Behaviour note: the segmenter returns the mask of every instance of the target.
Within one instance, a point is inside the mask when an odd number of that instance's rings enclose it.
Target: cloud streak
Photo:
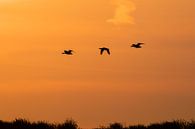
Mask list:
[[[116,7],[115,12],[113,18],[107,20],[107,22],[112,23],[117,25],[122,24],[134,24],[135,22],[134,23],[134,19],[131,15],[131,13],[135,11],[136,9],[135,4],[130,0],[113,0],[113,3]]]

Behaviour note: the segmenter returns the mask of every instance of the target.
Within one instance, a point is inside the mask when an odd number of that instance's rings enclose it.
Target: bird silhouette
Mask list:
[[[100,52],[101,56],[104,52],[105,50],[110,56],[110,52],[109,48],[103,47],[98,49],[100,49]]]
[[[73,55],[72,51],[73,53],[73,50],[63,50],[65,51],[61,54],[72,55]]]
[[[142,45],[145,43],[135,43],[137,44],[132,44],[131,47],[138,48],[142,48],[141,44]]]

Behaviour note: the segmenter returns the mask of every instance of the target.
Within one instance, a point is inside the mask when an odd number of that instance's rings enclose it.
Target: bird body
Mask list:
[[[73,53],[73,50],[63,50],[65,51],[61,54],[72,55],[73,55],[72,51]]]
[[[132,44],[131,47],[138,48],[142,48],[141,44],[142,45],[145,43],[135,43],[137,44]]]
[[[100,54],[101,56],[104,52],[105,50],[110,56],[110,52],[109,48],[103,47],[98,49],[100,49]]]

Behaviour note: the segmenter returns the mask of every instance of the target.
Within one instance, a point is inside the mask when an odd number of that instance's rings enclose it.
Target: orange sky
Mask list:
[[[0,61],[0,102],[2,103],[0,107],[0,119],[5,120],[11,120],[17,117],[27,118],[30,120],[43,120],[60,122],[71,117],[79,122],[80,127],[93,127],[115,121],[123,122],[132,124],[153,122],[165,120],[169,120],[181,118],[188,119],[194,118],[195,114],[195,47],[195,17],[194,0],[127,0],[57,0],[53,1],[43,0],[0,0],[0,44],[1,42]],[[100,56],[98,48],[103,46],[108,46],[111,50],[111,56]],[[144,49],[136,49],[130,48],[130,44],[135,42],[145,42]],[[64,49],[75,49],[75,56],[65,56],[61,54]]]

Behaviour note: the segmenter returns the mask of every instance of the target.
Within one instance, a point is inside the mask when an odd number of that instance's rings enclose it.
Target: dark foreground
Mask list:
[[[0,129],[83,129],[78,126],[77,122],[71,119],[59,124],[55,123],[55,124],[48,123],[43,121],[33,122],[23,119],[15,119],[14,121],[8,122],[0,120]],[[157,123],[153,123],[149,125],[136,125],[124,126],[120,123],[112,123],[107,126],[101,126],[93,129],[195,129],[195,121],[175,120],[176,121]]]

